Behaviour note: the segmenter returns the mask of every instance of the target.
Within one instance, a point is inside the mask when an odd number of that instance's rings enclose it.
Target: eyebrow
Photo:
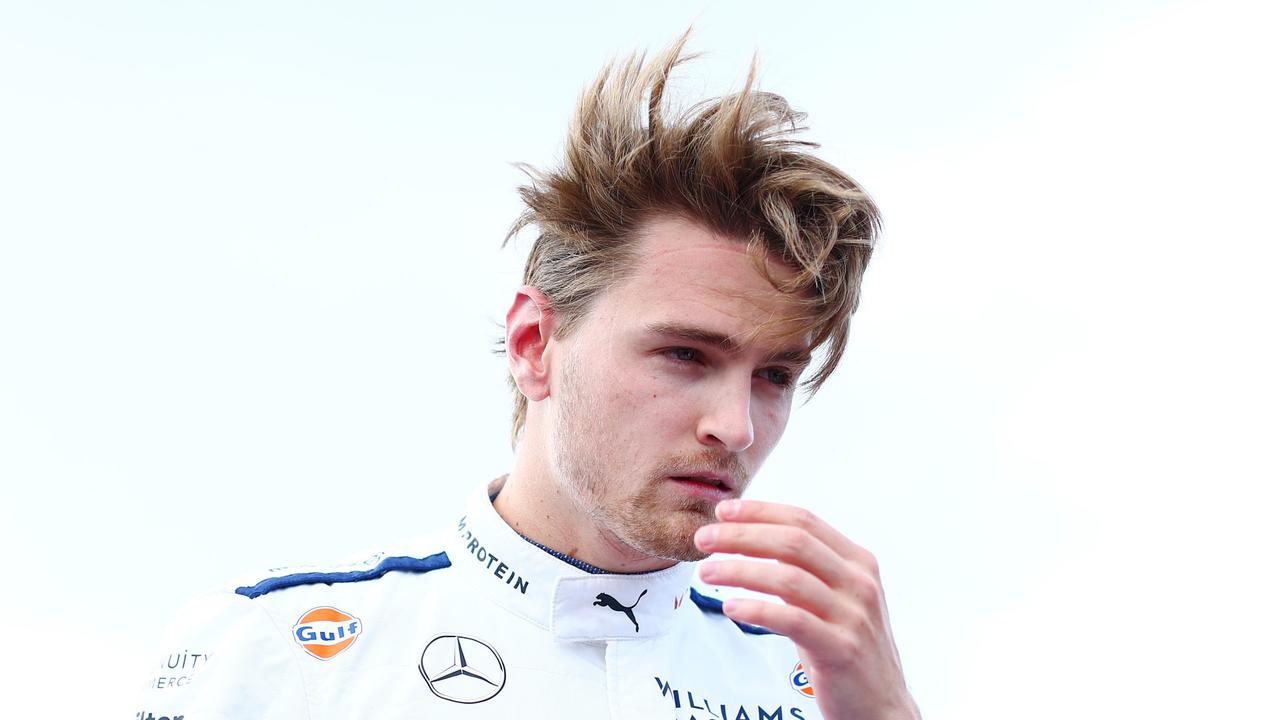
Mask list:
[[[646,331],[672,340],[696,343],[716,347],[728,354],[736,354],[742,351],[742,345],[730,336],[701,328],[673,323],[662,322],[646,325]],[[811,353],[805,348],[792,348],[773,353],[767,358],[767,362],[782,362],[805,366],[811,361]]]

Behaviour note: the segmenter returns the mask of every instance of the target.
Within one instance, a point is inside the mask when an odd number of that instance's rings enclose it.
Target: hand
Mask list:
[[[708,584],[735,586],[779,596],[786,604],[750,599],[725,600],[723,612],[733,620],[762,626],[793,640],[823,716],[829,720],[886,720],[890,718],[919,718],[919,712],[906,687],[899,657],[891,634],[876,558],[805,509],[763,501],[727,500],[716,506],[719,522],[702,527],[695,535],[695,544],[701,551],[730,553],[778,560],[777,564],[740,560],[709,561],[701,565],[699,575]]]

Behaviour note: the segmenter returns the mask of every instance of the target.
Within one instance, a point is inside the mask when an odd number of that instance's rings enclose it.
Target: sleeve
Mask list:
[[[148,687],[143,691],[134,720],[229,720],[243,718],[261,718],[271,720],[303,720],[309,717],[304,683],[294,650],[263,607],[253,600],[228,592],[203,597],[187,605],[168,626],[151,672]]]

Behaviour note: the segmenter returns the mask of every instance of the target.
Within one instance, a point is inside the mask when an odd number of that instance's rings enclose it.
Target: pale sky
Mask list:
[[[842,369],[793,419],[751,495],[810,507],[879,557],[907,679],[929,719],[1279,717],[1280,576],[1275,558],[1280,400],[1276,268],[1280,266],[1277,13],[1273,2],[1003,2],[697,3],[473,3],[464,8],[401,2],[5,2],[0,5],[0,540],[5,548],[0,708],[5,716],[129,717],[156,659],[162,624],[188,599],[260,568],[341,560],[397,538],[441,530],[477,485],[509,468],[505,363],[490,352],[529,243],[498,247],[518,210],[516,161],[543,165],[556,158],[577,93],[607,59],[636,48],[660,48],[694,22],[691,49],[707,54],[684,71],[681,93],[690,99],[737,89],[757,51],[761,85],[810,113],[810,139],[872,192],[887,219]]]

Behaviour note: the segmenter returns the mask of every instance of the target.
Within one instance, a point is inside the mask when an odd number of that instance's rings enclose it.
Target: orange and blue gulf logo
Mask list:
[[[336,608],[326,606],[313,608],[302,615],[293,628],[294,638],[306,652],[320,660],[328,660],[347,649],[362,632],[363,628],[360,619]]]
[[[797,662],[790,676],[790,683],[793,689],[805,696],[811,698],[815,698],[815,691],[809,681],[802,662]]]

